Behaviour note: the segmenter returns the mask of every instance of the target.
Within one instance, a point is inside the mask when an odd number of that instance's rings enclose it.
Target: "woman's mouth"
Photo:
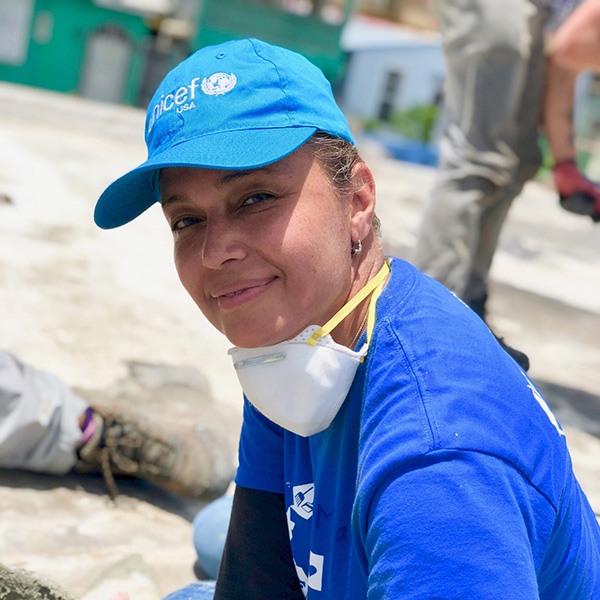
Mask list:
[[[274,277],[246,284],[242,287],[233,291],[221,294],[216,297],[219,309],[224,310],[229,310],[236,309],[257,298],[267,291],[275,279]]]

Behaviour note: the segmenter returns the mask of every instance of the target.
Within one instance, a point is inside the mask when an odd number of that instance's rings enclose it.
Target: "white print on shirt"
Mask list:
[[[288,521],[288,531],[290,535],[290,541],[294,536],[294,528],[296,525],[292,519],[292,510],[306,520],[311,519],[313,512],[313,504],[315,500],[315,483],[306,483],[303,485],[297,485],[292,488],[292,493],[295,503],[289,506],[285,514]]]
[[[544,399],[540,393],[527,376],[522,372],[528,383],[528,387],[532,392],[533,396],[544,411],[553,425],[555,427],[559,434],[565,436],[556,418],[548,406]]]
[[[296,513],[305,519],[309,519],[313,515],[314,492],[314,483],[310,483],[304,485],[294,486],[292,491],[294,503],[291,507]]]
[[[292,518],[292,511],[301,517],[304,521],[308,521],[313,517],[314,495],[314,483],[309,483],[292,487],[292,494],[293,502],[288,508],[286,512],[290,541],[293,537],[293,531],[296,526]],[[298,565],[294,558],[294,563],[303,594],[307,596],[309,588],[317,591],[321,591],[322,587],[324,556],[309,551],[309,561],[308,572]],[[301,528],[309,525],[303,525],[301,520],[298,524]]]
[[[293,531],[295,524],[291,518],[291,510],[306,520],[310,519],[313,514],[314,492],[314,483],[305,484],[293,487],[292,491],[294,503],[289,506],[286,513],[290,540],[293,538]]]
[[[322,578],[323,572],[324,556],[310,552],[309,565],[309,572],[308,574],[294,562],[301,588],[306,597],[309,588],[318,591],[322,591]]]
[[[291,516],[291,507],[289,507],[286,512],[287,522],[290,541],[292,540],[293,536],[293,530],[295,527],[295,523],[292,521]]]

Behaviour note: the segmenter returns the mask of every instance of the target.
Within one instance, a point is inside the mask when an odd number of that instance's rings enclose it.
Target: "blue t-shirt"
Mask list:
[[[377,303],[377,321],[367,358],[359,368],[348,396],[329,429],[305,439],[275,425],[245,400],[237,485],[285,494],[292,556],[303,591],[311,599],[512,599],[576,600],[600,598],[600,527],[574,475],[563,432],[539,392],[515,362],[501,348],[483,322],[455,296],[402,260],[392,259],[392,275]]]

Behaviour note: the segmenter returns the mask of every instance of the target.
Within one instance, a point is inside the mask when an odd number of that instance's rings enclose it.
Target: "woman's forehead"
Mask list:
[[[313,152],[305,146],[276,162],[256,168],[234,170],[212,169],[193,167],[169,167],[161,169],[158,178],[158,187],[162,191],[179,182],[197,181],[221,189],[240,181],[255,176],[277,176],[294,174],[298,176],[306,175],[315,161]]]

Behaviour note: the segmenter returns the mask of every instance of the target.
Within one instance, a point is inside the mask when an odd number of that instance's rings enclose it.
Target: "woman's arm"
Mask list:
[[[534,600],[539,598],[536,572],[544,557],[540,551],[552,528],[555,511],[545,498],[530,485],[520,473],[500,459],[477,452],[453,451],[439,451],[414,462],[411,469],[389,475],[369,504],[368,514],[364,514],[366,558],[369,566],[368,597],[373,600],[421,600],[427,598],[460,598],[464,600],[494,600],[507,599]]]
[[[267,598],[284,598],[288,600],[304,600],[292,557],[283,494],[252,489],[238,486],[234,495],[231,518],[215,592],[214,600],[263,600]]]

